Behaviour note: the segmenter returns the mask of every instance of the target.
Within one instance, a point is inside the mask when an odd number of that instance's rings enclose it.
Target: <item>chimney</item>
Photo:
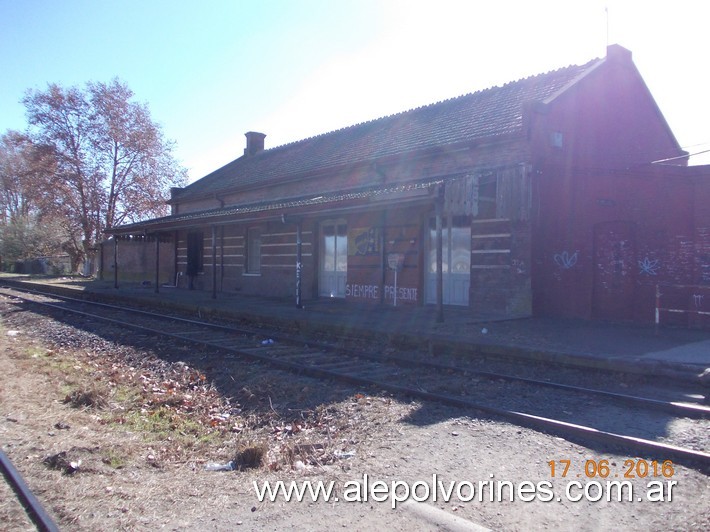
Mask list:
[[[618,62],[631,62],[632,52],[625,48],[617,44],[607,45],[607,60]]]
[[[245,135],[247,140],[246,147],[244,151],[244,155],[248,156],[252,156],[264,150],[264,140],[266,136],[265,134],[257,132],[246,132]]]
[[[183,189],[182,187],[170,187],[170,199],[166,203],[170,204],[170,215],[174,215],[178,213],[178,201],[176,201],[176,198]]]

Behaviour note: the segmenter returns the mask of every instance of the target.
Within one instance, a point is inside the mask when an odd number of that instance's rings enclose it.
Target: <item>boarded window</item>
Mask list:
[[[446,182],[444,198],[444,212],[455,215],[471,215],[476,219],[499,219],[528,220],[530,215],[531,196],[530,175],[529,168],[523,164],[495,169],[478,171],[474,174],[452,179]]]
[[[500,216],[499,210],[498,191],[498,175],[495,173],[481,176],[478,181],[478,206],[476,214],[476,218],[481,219],[494,219]]]

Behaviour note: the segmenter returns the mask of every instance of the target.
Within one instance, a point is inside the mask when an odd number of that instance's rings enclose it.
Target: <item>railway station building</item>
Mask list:
[[[362,304],[407,306],[461,306],[480,316],[548,315],[651,322],[659,282],[676,306],[710,307],[710,168],[687,166],[688,154],[682,150],[634,64],[630,51],[612,44],[605,57],[352,126],[266,150],[264,133],[248,132],[243,155],[188,186],[170,191],[171,215],[110,229],[102,253],[102,277],[120,280],[152,280],[157,291],[167,287],[269,297],[293,297],[296,305],[323,298]],[[706,319],[701,315],[682,319]]]

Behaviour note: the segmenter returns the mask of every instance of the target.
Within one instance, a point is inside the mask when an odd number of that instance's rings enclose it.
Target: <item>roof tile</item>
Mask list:
[[[227,190],[267,183],[279,179],[347,164],[352,164],[427,148],[513,133],[522,131],[523,103],[530,101],[542,101],[558,92],[573,80],[598,63],[599,58],[581,66],[571,66],[410,110],[348,127],[267,150],[249,157],[240,157],[188,186],[177,194],[176,199],[181,200]]]

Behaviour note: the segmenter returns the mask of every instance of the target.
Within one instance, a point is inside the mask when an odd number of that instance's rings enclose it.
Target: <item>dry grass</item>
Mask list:
[[[233,460],[234,465],[234,469],[242,471],[249,469],[257,469],[263,466],[265,462],[268,450],[268,446],[264,444],[252,444],[244,447],[244,448],[237,452]]]
[[[185,528],[182,520],[194,523],[217,507],[232,508],[235,500],[253,500],[248,479],[275,474],[300,474],[337,463],[337,471],[348,464],[337,453],[356,448],[364,439],[380,440],[363,417],[364,413],[386,420],[377,409],[388,405],[378,400],[366,405],[367,397],[334,386],[320,387],[308,379],[231,361],[227,364],[212,353],[199,353],[204,358],[212,357],[233,384],[230,397],[223,382],[220,389],[190,362],[169,362],[170,357],[106,342],[94,336],[25,312],[10,327],[30,331],[11,338],[0,333],[0,368],[8,385],[0,390],[5,426],[0,419],[9,455],[63,529],[80,530],[110,529]],[[12,499],[0,502],[0,522],[17,524],[22,530],[23,514]],[[206,464],[232,462],[236,473],[221,475],[205,471]],[[195,501],[210,500],[209,509]]]
[[[91,385],[87,388],[78,389],[73,391],[65,397],[64,402],[76,408],[88,408],[103,409],[108,406],[108,390],[104,388],[93,385]]]

